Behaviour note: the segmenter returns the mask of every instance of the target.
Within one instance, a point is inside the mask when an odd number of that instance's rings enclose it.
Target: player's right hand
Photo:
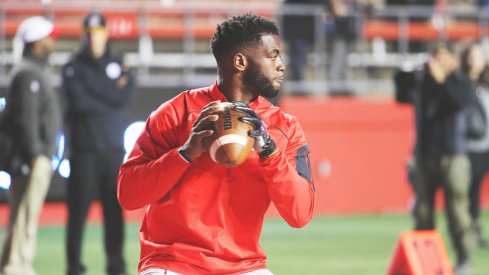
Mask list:
[[[206,146],[204,144],[204,139],[212,135],[214,130],[209,129],[208,124],[218,119],[218,115],[214,113],[223,111],[225,105],[218,101],[213,101],[206,105],[202,110],[199,116],[193,123],[191,132],[188,139],[185,143],[179,150],[180,154],[182,154],[187,160],[191,161],[200,155],[207,150]]]

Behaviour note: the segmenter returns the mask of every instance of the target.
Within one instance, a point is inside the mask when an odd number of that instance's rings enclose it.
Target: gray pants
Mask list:
[[[25,176],[21,175],[17,175],[13,177],[10,189],[10,211],[9,224],[6,232],[2,256],[0,264],[0,274],[7,275],[31,275],[35,274],[32,265],[35,255],[38,224],[38,218],[45,200],[52,174],[52,166],[50,158],[43,156],[38,156],[34,162],[29,174]]]
[[[467,155],[455,155],[436,158],[416,158],[416,166],[419,180],[415,185],[417,200],[414,213],[416,221],[415,229],[419,230],[434,229],[435,225],[434,208],[436,191],[439,187],[443,187],[445,198],[445,208],[451,239],[457,254],[458,262],[468,259],[470,252],[474,245],[475,241],[473,233],[471,229],[471,219],[469,214],[468,201],[468,194],[470,178],[470,163]]]

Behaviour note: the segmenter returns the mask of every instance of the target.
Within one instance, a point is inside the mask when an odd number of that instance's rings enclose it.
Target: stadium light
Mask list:
[[[9,174],[8,173],[4,171],[0,171],[0,188],[8,190],[10,186],[11,182],[11,178]]]
[[[132,150],[134,146],[137,139],[144,129],[145,125],[145,121],[136,121],[129,125],[126,129],[124,133],[124,146],[125,152],[124,161],[126,160],[128,155]]]
[[[58,169],[59,174],[64,178],[69,178],[70,174],[70,163],[68,159],[63,159],[60,163]]]

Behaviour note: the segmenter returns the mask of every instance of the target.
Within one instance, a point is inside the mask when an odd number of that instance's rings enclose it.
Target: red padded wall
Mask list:
[[[316,214],[371,213],[409,211],[414,197],[409,184],[405,168],[406,159],[410,159],[414,142],[414,116],[412,107],[408,105],[401,105],[389,100],[379,100],[351,98],[288,98],[281,98],[280,105],[285,111],[297,116],[303,128],[311,150],[314,177],[317,189]],[[483,204],[486,209],[489,205],[489,184],[483,184]],[[439,196],[438,205],[441,206],[442,197]]]

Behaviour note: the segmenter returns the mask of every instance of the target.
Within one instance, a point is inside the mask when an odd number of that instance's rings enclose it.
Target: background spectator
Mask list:
[[[123,131],[127,125],[126,118],[126,110],[128,105],[134,97],[136,90],[135,82],[129,73],[121,58],[112,54],[108,47],[108,33],[105,27],[105,18],[96,12],[85,17],[83,24],[84,32],[81,49],[63,68],[63,88],[67,101],[67,119],[70,132],[69,141],[71,153],[71,172],[67,191],[68,219],[66,239],[67,243],[68,275],[84,274],[85,268],[81,261],[82,240],[86,216],[92,201],[98,196],[101,202],[103,209],[105,240],[104,244],[107,257],[107,274],[112,275],[126,274],[125,262],[123,258],[124,228],[122,211],[117,200],[117,178],[119,167],[122,162],[124,153],[123,142]]]
[[[346,1],[342,0],[332,0],[326,1],[328,4],[329,10],[333,18],[334,29],[330,44],[332,48],[329,55],[330,62],[329,71],[329,80],[331,84],[329,87],[329,93],[332,95],[352,95],[351,89],[348,85],[348,68],[347,61],[348,53],[352,51],[351,46],[357,37],[358,29],[357,23],[359,22],[357,16],[363,1],[353,0]]]
[[[18,27],[17,36],[22,42],[23,50],[22,60],[16,64],[12,71],[9,84],[7,98],[7,118],[12,127],[21,162],[18,167],[13,167],[12,174],[12,183],[10,187],[10,217],[3,247],[3,252],[0,264],[0,274],[7,275],[17,275],[21,274],[34,275],[33,262],[35,257],[38,220],[50,183],[53,169],[51,162],[51,157],[56,151],[56,138],[61,126],[61,113],[58,97],[50,82],[47,58],[54,49],[54,40],[51,36],[54,28],[52,22],[40,16],[35,16],[24,20]]]
[[[282,19],[282,29],[284,40],[287,45],[288,66],[290,69],[290,77],[293,82],[294,80],[293,94],[298,95],[307,95],[308,93],[304,83],[308,54],[315,42],[316,28],[316,17],[313,11],[319,7],[324,9],[325,0],[285,0],[284,3],[288,8],[286,9]]]
[[[486,59],[479,44],[475,44],[466,48],[462,54],[462,71],[470,77],[472,81],[476,83],[476,90],[475,99],[485,115],[486,131],[485,135],[479,138],[470,138],[468,142],[469,154],[471,162],[471,179],[469,195],[469,207],[473,225],[476,234],[478,245],[481,247],[487,246],[487,242],[482,234],[482,228],[479,220],[480,212],[480,190],[485,176],[489,170],[489,80],[489,70]]]
[[[470,178],[470,164],[467,153],[467,129],[465,111],[471,99],[471,81],[466,76],[456,73],[458,63],[456,57],[449,51],[445,45],[438,45],[434,51],[424,70],[423,78],[420,87],[416,95],[416,167],[419,179],[415,187],[417,199],[415,210],[415,229],[420,230],[435,229],[434,209],[435,195],[437,188],[442,186],[445,196],[445,209],[451,238],[457,257],[455,271],[460,272],[466,272],[471,269],[470,254],[474,241],[471,229],[471,220],[468,211],[468,194]]]

